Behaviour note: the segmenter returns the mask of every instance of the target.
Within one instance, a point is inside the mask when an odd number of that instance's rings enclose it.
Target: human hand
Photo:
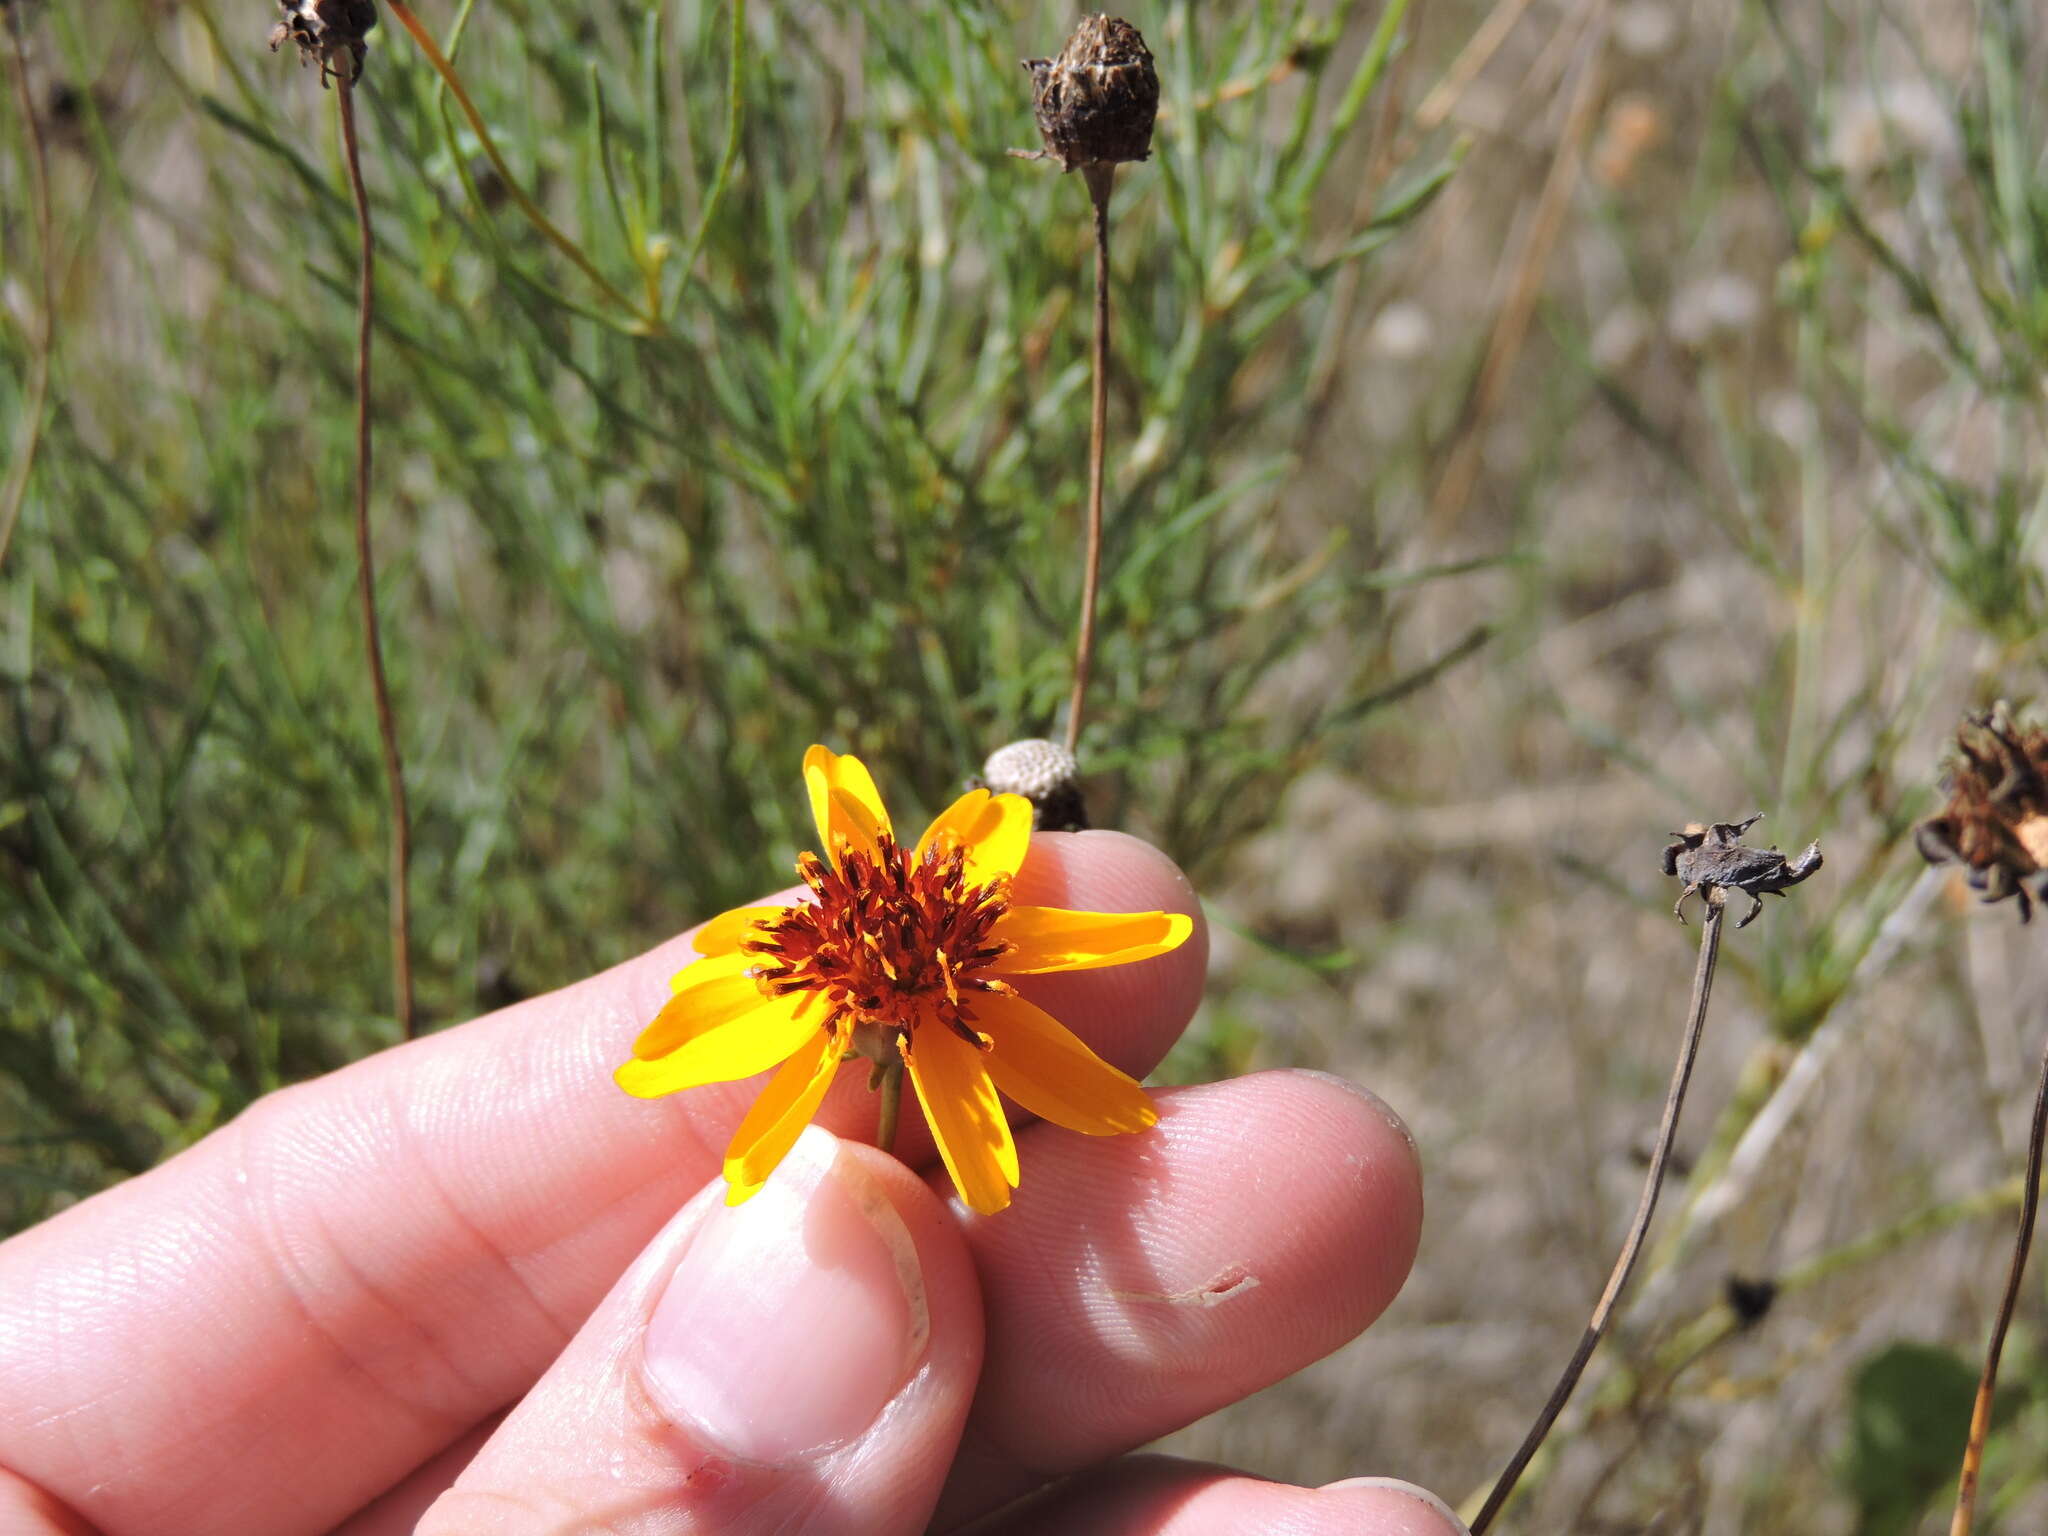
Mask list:
[[[981,1218],[954,1203],[923,1126],[907,1115],[896,1158],[813,1129],[749,1204],[725,1207],[719,1155],[754,1088],[734,1083],[648,1103],[618,1093],[609,1071],[692,954],[687,935],[597,977],[274,1095],[175,1159],[0,1246],[0,1530],[140,1536],[313,1532],[906,1533],[955,1530],[1043,1490],[977,1530],[1183,1536],[1212,1532],[1440,1536],[1460,1529],[1440,1505],[1406,1486],[1359,1481],[1308,1491],[1126,1451],[1283,1377],[1364,1328],[1397,1293],[1417,1245],[1422,1199],[1412,1144],[1379,1101],[1319,1073],[1275,1072],[1157,1095],[1160,1125],[1140,1135],[1095,1139],[1040,1125],[1019,1129],[1025,1178],[1011,1210]],[[1186,1025],[1201,989],[1206,942],[1197,936],[1176,952],[1118,969],[1029,978],[1022,988],[1118,1066],[1142,1076]],[[1079,909],[1197,911],[1191,890],[1164,857],[1130,837],[1040,834],[1017,881],[1020,900]],[[850,1139],[874,1124],[861,1072],[836,1082],[817,1124]]]

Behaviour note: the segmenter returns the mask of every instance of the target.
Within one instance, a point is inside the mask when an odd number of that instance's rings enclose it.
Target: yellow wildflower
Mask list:
[[[638,1039],[615,1079],[631,1095],[653,1097],[710,1083],[743,1079],[782,1064],[735,1132],[723,1163],[730,1205],[758,1190],[809,1122],[848,1053],[906,1068],[944,1163],[965,1203],[986,1214],[1005,1208],[1018,1181],[1016,1150],[997,1091],[1048,1122],[1096,1136],[1143,1130],[1158,1118],[1144,1089],[1016,991],[1010,977],[1126,964],[1175,949],[1193,930],[1188,916],[1168,913],[1107,914],[1015,905],[1009,891],[1032,834],[1032,806],[1020,796],[970,790],[935,819],[912,850],[900,846],[868,770],[856,758],[813,745],[802,767],[826,860],[806,852],[797,864],[810,898],[788,906],[740,907],[710,920],[694,937],[702,958],[675,976],[672,997]]]

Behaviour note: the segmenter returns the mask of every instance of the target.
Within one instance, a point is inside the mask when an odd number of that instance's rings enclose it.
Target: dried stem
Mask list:
[[[25,43],[18,14],[10,11],[5,22],[12,42],[11,61],[30,153],[31,202],[38,247],[40,279],[40,332],[32,357],[22,443],[18,446],[0,493],[0,566],[4,566],[41,440],[48,395],[56,328],[52,208],[46,148],[30,84]]]
[[[412,1039],[416,1027],[410,941],[409,861],[410,855],[409,815],[402,764],[384,664],[375,600],[375,573],[369,514],[369,487],[372,457],[371,406],[371,345],[374,316],[373,267],[374,253],[371,214],[361,168],[350,71],[344,67],[335,77],[345,157],[359,225],[359,302],[356,368],[357,398],[355,523],[362,615],[371,685],[374,696],[390,810],[390,940],[392,953],[394,1009],[405,1038]]]
[[[1484,22],[1476,28],[1444,75],[1423,98],[1414,115],[1411,132],[1414,136],[1427,135],[1445,122],[1527,10],[1531,0],[1497,0]],[[1412,138],[1395,151],[1398,158],[1406,158],[1413,148]]]
[[[1115,172],[1114,164],[1095,163],[1082,167],[1093,207],[1095,296],[1093,324],[1091,418],[1086,552],[1083,590],[1077,632],[1073,686],[1064,744],[1071,755],[1077,753],[1093,653],[1102,546],[1109,337],[1109,207]]]
[[[2023,1195],[2006,1288],[1988,1345],[1960,1475],[1957,1501],[1949,1536],[1969,1536],[1973,1523],[1984,1446],[1988,1432],[2002,1348],[2016,1306],[2033,1235],[2042,1174],[2044,1137],[2048,1137],[2048,1046],[2044,1052],[2033,1111]]]
[[[885,1153],[893,1152],[899,1122],[904,1072],[903,1062],[898,1060],[878,1067],[879,1088],[880,1094],[876,1146]]]
[[[1536,1421],[1469,1526],[1473,1536],[1483,1536],[1510,1496],[1514,1487],[1568,1401],[1601,1338],[1641,1252],[1665,1175],[1683,1102],[1701,1040],[1719,947],[1726,897],[1718,887],[1703,892],[1707,905],[1686,1025],[1642,1195],[1635,1216],[1605,1287],[1578,1345]]]

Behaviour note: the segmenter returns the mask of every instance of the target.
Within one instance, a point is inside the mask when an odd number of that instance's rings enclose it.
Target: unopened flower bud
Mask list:
[[[1079,767],[1075,756],[1056,743],[1042,739],[1025,739],[1003,746],[990,755],[983,766],[982,783],[993,792],[1022,795],[1034,806],[1034,827],[1039,830],[1071,831],[1086,830],[1089,824],[1078,781]]]
[[[1148,159],[1160,88],[1152,57],[1137,29],[1125,20],[1099,14],[1083,19],[1057,58],[1024,61],[1033,78],[1035,114],[1047,152],[1066,171],[1093,165],[1107,165]]]

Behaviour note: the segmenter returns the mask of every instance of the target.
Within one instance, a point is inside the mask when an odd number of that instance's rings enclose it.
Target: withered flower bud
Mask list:
[[[1738,823],[1690,824],[1662,852],[1662,866],[1665,874],[1685,882],[1673,911],[1682,923],[1685,899],[1698,892],[1703,902],[1710,902],[1716,888],[1723,894],[1739,891],[1749,896],[1752,905],[1736,928],[1747,927],[1763,910],[1762,896],[1770,893],[1783,897],[1789,889],[1807,880],[1823,866],[1824,860],[1817,840],[1790,858],[1773,847],[1760,849],[1741,844],[1741,836],[1764,817],[1758,812]]]
[[[1082,20],[1057,58],[1023,61],[1033,80],[1035,114],[1048,155],[1059,162],[1064,171],[1148,159],[1159,96],[1159,84],[1152,57],[1137,29],[1125,20],[1098,14]]]
[[[1034,827],[1038,830],[1069,831],[1087,830],[1089,824],[1078,781],[1079,767],[1074,756],[1056,743],[1042,739],[1025,739],[998,748],[984,763],[981,785],[995,792],[1022,795],[1034,806]]]
[[[2030,919],[2033,899],[2048,899],[2048,729],[2019,730],[2002,703],[1991,711],[1968,717],[1957,733],[1956,756],[1943,782],[1949,799],[1941,812],[1916,828],[1916,846],[1929,863],[1958,862],[1964,866],[1966,883],[1989,903],[2016,897],[2022,923]]]
[[[319,62],[322,84],[342,72],[340,60],[347,59],[347,79],[351,85],[360,79],[367,54],[366,34],[375,26],[377,18],[374,0],[277,0],[282,19],[274,27],[269,40],[273,52],[288,40],[298,45],[303,63]]]

